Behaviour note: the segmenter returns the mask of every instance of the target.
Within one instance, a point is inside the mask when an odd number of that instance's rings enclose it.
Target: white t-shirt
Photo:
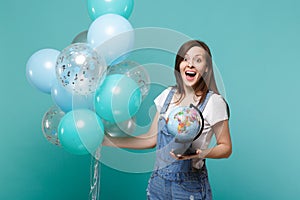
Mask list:
[[[195,149],[207,149],[212,138],[213,132],[212,126],[221,121],[226,120],[228,119],[227,106],[224,100],[221,95],[216,94],[212,94],[208,101],[204,110],[202,113],[204,120],[204,126],[203,131],[199,138],[198,138],[192,143],[192,147]],[[158,112],[160,112],[169,93],[171,89],[171,87],[165,89],[154,101],[155,104]],[[174,102],[174,98],[173,98],[165,114],[162,115],[167,119],[167,118],[170,112],[177,106]],[[193,159],[193,167],[200,169],[203,165],[203,159]]]

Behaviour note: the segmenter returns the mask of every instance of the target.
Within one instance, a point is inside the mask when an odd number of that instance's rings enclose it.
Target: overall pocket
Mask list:
[[[202,191],[202,186],[203,188],[202,181],[201,182],[199,178],[194,178],[191,180],[186,180],[179,182],[178,186],[179,185],[183,190],[190,192],[198,192]]]

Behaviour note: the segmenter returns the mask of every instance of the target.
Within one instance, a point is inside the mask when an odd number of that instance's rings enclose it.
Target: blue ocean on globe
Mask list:
[[[201,128],[201,116],[199,112],[196,108],[189,106],[180,106],[171,111],[168,118],[167,123],[167,128],[169,133],[175,136],[175,141],[180,143],[191,142],[198,134]]]

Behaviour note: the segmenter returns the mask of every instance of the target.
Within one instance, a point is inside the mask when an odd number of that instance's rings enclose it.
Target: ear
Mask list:
[[[206,65],[205,71],[207,74],[208,70],[208,66]]]

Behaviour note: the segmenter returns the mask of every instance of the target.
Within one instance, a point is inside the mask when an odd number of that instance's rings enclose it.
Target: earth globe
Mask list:
[[[174,135],[175,139],[174,144],[174,152],[180,154],[184,155],[185,154],[191,154],[192,149],[191,151],[190,147],[192,142],[199,137],[203,129],[204,120],[201,111],[195,106],[191,104],[190,106],[180,106],[171,111],[168,117],[167,122],[167,128],[169,133],[173,135]]]

